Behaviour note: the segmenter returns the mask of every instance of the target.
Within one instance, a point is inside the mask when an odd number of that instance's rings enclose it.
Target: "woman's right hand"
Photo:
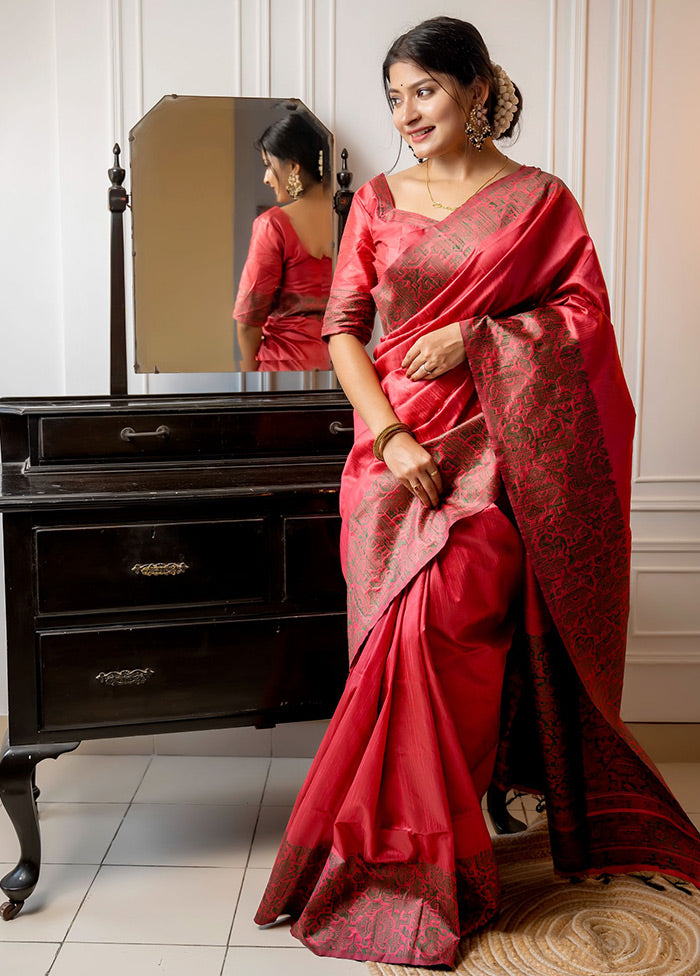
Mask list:
[[[384,462],[394,476],[412,492],[425,507],[438,507],[443,486],[439,470],[430,453],[409,434],[401,431],[390,438],[383,450]]]

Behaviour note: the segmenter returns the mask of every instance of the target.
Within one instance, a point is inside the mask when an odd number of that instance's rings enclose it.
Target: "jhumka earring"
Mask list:
[[[324,158],[323,149],[320,149],[318,156],[318,169],[319,177],[323,179],[324,172],[323,168],[324,162]]]
[[[475,104],[472,109],[468,118],[465,124],[465,133],[468,139],[478,151],[481,151],[484,142],[491,134],[491,128],[488,121],[484,105]]]
[[[303,192],[304,187],[297,172],[293,171],[289,174],[286,184],[286,190],[292,201],[295,201]]]

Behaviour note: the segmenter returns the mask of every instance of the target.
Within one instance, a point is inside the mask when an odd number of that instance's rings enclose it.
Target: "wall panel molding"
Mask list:
[[[653,65],[653,0],[635,0],[635,11],[643,10],[644,36],[640,77],[641,83],[640,142],[638,203],[639,208],[636,223],[638,230],[638,242],[635,265],[636,277],[636,300],[635,371],[634,396],[637,412],[637,424],[633,456],[633,488],[640,475],[641,433],[644,420],[644,359],[646,348],[646,304],[648,256],[649,163],[650,159],[651,109]]]
[[[700,499],[695,497],[665,496],[632,497],[631,508],[632,512],[680,512],[684,511],[689,512],[700,511]]]
[[[242,20],[243,16],[242,11],[241,0],[232,0],[233,13],[234,19],[234,32],[232,40],[233,46],[233,56],[235,60],[234,81],[232,95],[237,96],[242,95],[243,87],[243,33]]]
[[[670,563],[654,565],[633,565],[631,576],[632,604],[629,635],[631,639],[644,638],[700,638],[700,565],[682,565]],[[650,591],[645,594],[641,591],[646,577],[656,577],[655,581],[650,582]],[[666,620],[670,610],[678,626],[666,626],[660,622]],[[640,622],[653,616],[660,621],[659,625]],[[700,661],[700,646],[695,646],[692,650]],[[696,553],[696,550],[675,550]],[[671,549],[660,550],[669,553]]]
[[[125,143],[124,120],[123,64],[122,45],[122,5],[121,0],[111,0],[110,13],[110,42],[112,58],[111,82],[112,86],[112,126],[116,141],[123,147]]]
[[[635,540],[633,547],[633,553],[700,553],[700,539],[693,538],[685,539],[663,538],[655,539],[648,538]]]
[[[625,664],[630,665],[651,665],[664,668],[685,665],[691,665],[700,666],[700,651],[694,647],[690,647],[686,650],[680,650],[675,648],[664,651],[655,648],[647,650],[638,647],[628,651]],[[660,698],[664,697],[663,682],[656,679]],[[691,721],[698,721],[697,716]]]
[[[570,187],[584,209],[585,207],[584,191],[585,159],[585,143],[587,63],[588,31],[588,0],[573,0],[573,13],[570,26],[570,48],[572,56],[570,60],[571,85],[571,99],[569,123],[569,143]]]
[[[316,63],[315,59],[316,51],[315,39],[316,40],[315,0],[304,0],[303,19],[304,38],[303,77],[303,92],[302,99],[311,110],[315,112],[315,75]]]
[[[613,278],[611,282],[613,322],[616,330],[621,356],[624,360],[626,331],[625,308],[625,295],[627,272],[627,243],[629,154],[631,137],[630,128],[630,106],[632,39],[632,0],[616,0],[616,67],[615,74],[617,90],[615,104],[613,172],[613,219],[610,226],[611,231],[610,252],[613,262]]]
[[[548,86],[547,115],[548,121],[546,137],[545,160],[545,166],[549,172],[554,172],[556,155],[556,136],[557,132],[556,117],[557,62],[558,50],[558,0],[549,0],[548,49],[549,53],[548,72]]]

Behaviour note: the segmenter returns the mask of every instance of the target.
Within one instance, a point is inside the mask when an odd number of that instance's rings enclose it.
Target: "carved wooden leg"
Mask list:
[[[0,887],[10,901],[0,906],[0,913],[5,920],[10,920],[18,915],[25,901],[33,892],[39,877],[41,858],[41,844],[34,790],[34,773],[36,765],[43,759],[53,758],[76,749],[79,743],[44,744],[33,746],[10,746],[6,734],[3,743],[0,761],[0,797],[14,827],[20,844],[20,856],[17,866],[0,881]]]

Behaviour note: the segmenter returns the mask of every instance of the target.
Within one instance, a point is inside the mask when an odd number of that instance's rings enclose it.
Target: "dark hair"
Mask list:
[[[498,87],[487,48],[478,30],[471,23],[445,16],[439,16],[422,22],[396,39],[391,46],[384,60],[382,69],[385,92],[389,101],[389,68],[398,61],[411,61],[430,74],[436,72],[448,75],[465,88],[479,77],[488,84],[489,94],[485,105],[488,121],[493,127]],[[522,97],[518,87],[514,86],[518,101],[513,119],[509,127],[498,138],[504,138],[513,135],[522,107]]]
[[[279,159],[284,162],[297,162],[308,177],[316,182],[322,182],[325,176],[330,173],[331,162],[329,156],[328,140],[320,131],[313,126],[297,111],[290,111],[287,115],[270,125],[254,144],[256,149]],[[323,151],[323,174],[319,169],[319,153]]]

